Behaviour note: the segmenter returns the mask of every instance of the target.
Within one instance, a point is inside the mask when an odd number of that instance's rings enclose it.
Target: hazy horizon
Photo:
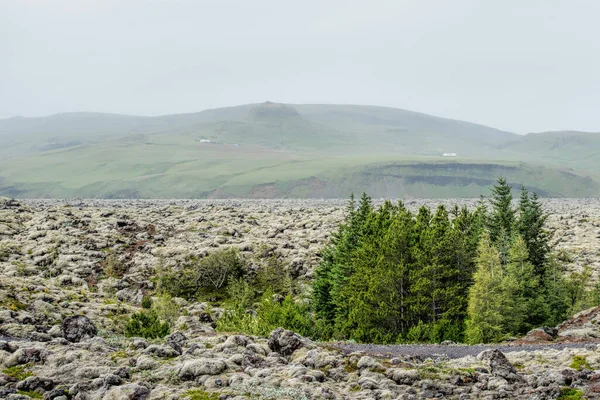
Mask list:
[[[132,0],[127,2],[58,0],[51,2],[28,0],[17,2],[0,0],[0,46],[7,58],[0,66],[0,119],[16,115],[30,117],[82,111],[152,116],[196,112],[209,109],[269,101],[297,104],[357,104],[399,108],[451,119],[467,121],[521,134],[553,130],[600,131],[600,115],[596,112],[600,99],[600,43],[600,28],[595,20],[600,4],[593,1],[552,1],[485,3],[473,0],[428,2],[404,1],[349,2],[345,1],[286,3],[269,0],[251,2],[225,1],[217,3],[185,0],[174,2]]]

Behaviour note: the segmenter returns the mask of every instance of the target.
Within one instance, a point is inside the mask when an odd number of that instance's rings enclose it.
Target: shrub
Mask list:
[[[11,252],[9,248],[6,244],[0,244],[0,262],[8,261],[8,260],[10,256]]]
[[[163,293],[159,295],[152,305],[151,308],[157,315],[160,319],[167,322],[172,326],[176,321],[180,315],[180,308],[173,300],[172,296],[164,291]]]
[[[560,391],[559,396],[556,400],[579,400],[583,399],[583,393],[581,390],[573,388],[567,387],[563,387]]]
[[[162,323],[154,310],[145,310],[138,313],[133,314],[125,327],[125,335],[130,337],[138,336],[150,339],[158,338],[162,338],[169,334],[170,330],[170,325],[166,322]]]
[[[260,294],[270,290],[274,293],[281,294],[290,294],[292,290],[293,281],[290,276],[288,271],[276,255],[272,254],[265,257],[260,260],[260,265],[253,280],[253,285]]]
[[[159,273],[158,285],[160,289],[176,297],[182,297],[188,299],[195,299],[199,297],[213,297],[222,298],[225,292],[223,290],[231,279],[236,279],[244,275],[245,264],[239,253],[236,249],[231,248],[229,249],[219,250],[201,259],[193,257],[180,269],[176,270],[166,270],[163,268]]]
[[[150,296],[143,296],[141,303],[142,308],[146,309],[150,309],[152,308],[153,302]]]
[[[307,305],[294,301],[290,295],[286,296],[282,301],[278,301],[271,291],[267,291],[263,296],[255,311],[248,311],[243,307],[239,306],[225,312],[223,316],[217,321],[217,330],[233,332],[242,332],[255,335],[267,336],[270,332],[279,327],[291,330],[305,336],[312,336],[315,332],[315,325],[310,313]]]
[[[103,264],[103,268],[104,272],[107,277],[117,278],[121,278],[127,272],[127,268],[123,262],[119,259],[118,255],[114,254],[115,253],[110,253],[105,259]]]
[[[558,250],[556,254],[556,258],[561,261],[569,263],[573,262],[574,260],[572,256],[569,251],[563,248],[562,248]]]

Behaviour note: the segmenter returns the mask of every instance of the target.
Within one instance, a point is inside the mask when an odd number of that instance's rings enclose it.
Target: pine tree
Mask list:
[[[504,335],[505,318],[509,311],[502,285],[503,276],[499,253],[492,245],[489,235],[485,233],[482,238],[478,247],[477,270],[474,275],[474,282],[469,291],[468,314],[465,333],[467,341],[472,344],[479,343],[487,343],[500,340]]]
[[[507,318],[505,324],[505,332],[513,334],[525,333],[532,328],[542,323],[544,319],[543,298],[539,292],[539,280],[535,273],[533,265],[528,260],[529,256],[525,242],[521,236],[517,236],[514,241],[509,251],[508,261],[505,269],[504,284],[505,296],[512,310],[511,314]]]
[[[543,207],[536,193],[533,193],[530,198],[527,191],[523,186],[519,204],[519,217],[517,225],[519,234],[523,237],[528,250],[530,262],[534,265],[537,276],[541,279],[545,274],[544,270],[548,255],[550,251],[549,240],[549,236],[545,228],[545,225],[548,215],[544,212]]]
[[[512,199],[511,188],[504,177],[499,177],[496,184],[492,189],[492,195],[490,200],[491,206],[490,214],[487,219],[488,229],[492,243],[496,245],[500,252],[501,261],[503,265],[506,263],[515,225],[515,212],[511,206]]]
[[[324,335],[328,336],[333,334],[333,327],[336,317],[341,314],[343,319],[347,313],[347,309],[342,295],[343,289],[353,272],[351,255],[360,244],[360,239],[364,229],[364,225],[373,212],[371,200],[364,192],[357,210],[353,193],[351,196],[344,221],[332,236],[330,245],[323,250],[323,260],[315,270],[315,278],[313,282],[313,305]]]
[[[544,301],[546,315],[544,324],[550,326],[555,326],[565,320],[568,316],[570,306],[569,301],[567,284],[562,266],[554,255],[550,253],[546,265],[545,273],[542,280],[542,290]]]

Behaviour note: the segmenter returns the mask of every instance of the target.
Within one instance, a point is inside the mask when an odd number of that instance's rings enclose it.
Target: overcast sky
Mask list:
[[[600,132],[600,1],[507,0],[497,1],[467,0],[356,1],[344,0],[181,0],[0,0],[0,118],[12,115],[36,116],[69,111],[94,111],[149,115],[189,112],[218,107],[266,101],[294,103],[340,103],[390,106],[475,122],[515,132],[572,129]]]

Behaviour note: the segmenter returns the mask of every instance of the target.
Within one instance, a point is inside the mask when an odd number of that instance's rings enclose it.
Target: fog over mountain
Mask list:
[[[12,1],[0,1],[0,46],[3,56],[0,65],[0,112],[5,115],[43,116],[62,112],[87,111],[156,116],[261,102],[267,99],[284,103],[371,104],[424,112],[433,115],[470,121],[517,133],[563,130],[600,131],[600,114],[596,112],[600,101],[600,26],[597,22],[600,3],[591,0],[536,2],[507,1],[487,2],[472,0],[354,2],[338,0],[324,2],[313,0],[292,3],[273,0],[211,2],[188,0],[177,1],[57,0],[49,2],[32,0]]]

